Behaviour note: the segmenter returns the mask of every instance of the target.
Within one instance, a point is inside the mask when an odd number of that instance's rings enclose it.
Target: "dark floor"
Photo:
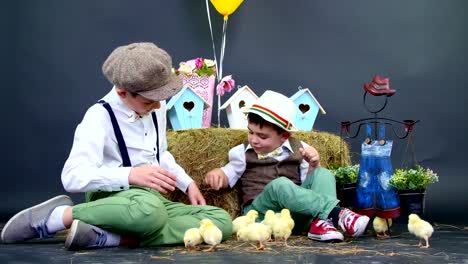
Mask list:
[[[250,244],[229,240],[220,245],[215,252],[188,252],[181,246],[130,249],[126,248],[112,248],[74,252],[67,251],[63,246],[63,237],[47,241],[36,241],[20,244],[8,245],[0,244],[0,263],[157,263],[185,263],[189,262],[200,263],[292,263],[447,263],[468,263],[468,227],[439,224],[434,224],[435,231],[431,239],[431,249],[421,249],[415,246],[418,242],[417,238],[408,233],[404,224],[396,223],[392,230],[395,235],[393,239],[377,240],[369,230],[364,236],[356,240],[347,238],[345,242],[332,244],[312,241],[302,236],[292,237],[289,242],[289,247],[284,247],[281,243],[269,242],[265,251],[256,251]]]

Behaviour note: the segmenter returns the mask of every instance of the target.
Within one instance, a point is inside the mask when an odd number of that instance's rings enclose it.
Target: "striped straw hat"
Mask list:
[[[253,113],[258,115],[267,121],[289,132],[294,132],[298,130],[292,122],[295,116],[296,112],[296,106],[294,102],[289,98],[279,93],[273,91],[267,90],[249,107],[242,108],[242,112],[246,113]]]

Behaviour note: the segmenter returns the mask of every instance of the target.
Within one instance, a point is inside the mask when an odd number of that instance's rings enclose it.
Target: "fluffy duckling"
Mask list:
[[[198,249],[198,244],[199,246],[202,242],[203,244],[203,239],[198,228],[189,228],[184,234],[184,239],[183,237],[184,243],[186,248],[190,251],[194,249]]]
[[[375,232],[378,239],[384,239],[389,238],[390,234],[389,236],[388,230],[392,225],[392,220],[391,218],[387,219],[381,218],[377,216],[376,215],[373,221],[373,227]]]
[[[412,234],[413,234],[420,239],[419,242],[418,246],[421,248],[428,248],[430,247],[429,243],[429,239],[432,235],[434,231],[434,230],[431,224],[421,219],[418,215],[414,214],[410,214],[409,217],[408,227],[408,231]],[[424,247],[422,240],[425,240],[426,244]]]
[[[211,220],[207,219],[202,219],[200,222],[200,226],[199,231],[205,243],[211,245],[211,247],[203,251],[207,252],[214,251],[216,247],[216,246],[220,244],[222,240],[222,232]]]
[[[238,240],[243,241],[245,241],[256,242],[258,246],[254,246],[256,250],[264,250],[265,248],[263,242],[270,240],[271,236],[271,228],[264,224],[260,223],[253,223],[245,227],[242,227],[237,233]]]
[[[233,234],[237,234],[238,230],[242,227],[248,226],[250,224],[255,222],[255,220],[258,216],[258,212],[255,210],[249,210],[245,216],[240,216],[234,219],[232,223],[233,225]]]

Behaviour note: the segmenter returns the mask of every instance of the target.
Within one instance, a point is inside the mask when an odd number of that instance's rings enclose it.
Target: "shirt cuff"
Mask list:
[[[228,179],[228,183],[231,189],[232,188],[233,188],[237,181],[237,180],[235,176],[236,174],[234,170],[230,169],[229,165],[224,167],[221,168],[221,169],[227,177]]]
[[[107,179],[98,186],[91,188],[99,192],[104,191],[109,192],[120,191],[129,189],[129,175],[132,167],[119,167],[117,168],[109,168],[101,169],[98,174],[102,178],[100,179]],[[109,177],[105,177],[107,174]]]
[[[177,181],[177,185],[176,185],[178,189],[185,193],[187,192],[187,189],[189,185],[193,182],[195,181],[187,175],[185,175],[181,177],[178,177]]]

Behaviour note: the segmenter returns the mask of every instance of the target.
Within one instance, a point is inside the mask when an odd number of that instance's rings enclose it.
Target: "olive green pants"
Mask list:
[[[88,193],[87,198],[88,202],[73,206],[73,218],[104,229],[117,234],[137,238],[140,240],[140,246],[153,246],[183,243],[183,237],[186,230],[193,227],[199,227],[200,220],[206,218],[212,220],[215,225],[220,228],[223,234],[223,239],[231,238],[232,228],[232,220],[229,214],[223,209],[212,206],[188,205],[178,202],[172,202],[163,197],[159,192],[145,188],[132,187],[128,190],[118,192],[96,193]]]
[[[288,208],[295,222],[295,226],[293,233],[302,233],[308,230],[310,224],[315,218],[326,219],[332,210],[339,202],[336,197],[336,185],[334,175],[328,170],[324,168],[316,168],[305,180],[300,186],[294,183],[286,177],[281,177],[274,180],[267,184],[262,192],[255,198],[251,204],[243,208],[243,214],[246,214],[250,209],[254,209],[259,212],[259,217],[256,221],[261,221],[266,211],[270,209],[277,212],[284,208]]]

